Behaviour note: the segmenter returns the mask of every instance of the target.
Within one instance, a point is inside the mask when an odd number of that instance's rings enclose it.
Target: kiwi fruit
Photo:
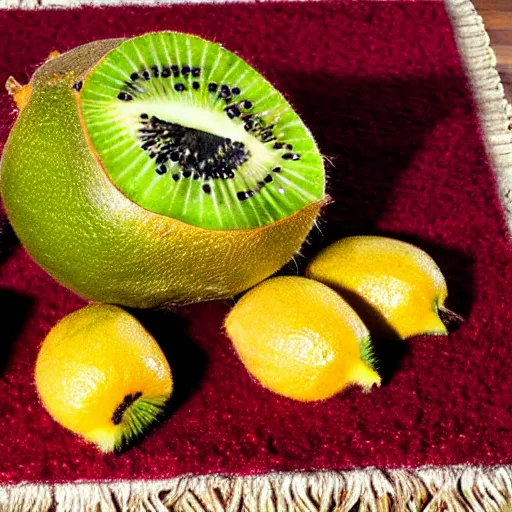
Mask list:
[[[35,73],[26,87],[9,86],[20,111],[5,147],[1,163],[1,195],[14,230],[32,257],[58,281],[88,299],[136,307],[142,307],[231,297],[257,284],[287,263],[301,247],[325,201],[325,175],[322,158],[310,132],[283,96],[244,60],[221,47],[196,36],[161,31],[132,38],[92,42],[46,61]]]

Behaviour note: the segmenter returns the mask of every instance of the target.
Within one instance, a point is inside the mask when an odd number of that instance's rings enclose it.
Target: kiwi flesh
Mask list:
[[[229,51],[197,37],[171,33],[158,33],[130,39],[106,55],[88,74],[83,84],[76,84],[78,99],[86,133],[113,183],[130,199],[148,210],[208,229],[231,229],[259,227],[286,218],[310,203],[323,197],[323,171],[321,158],[307,129],[285,99],[247,63]]]
[[[94,42],[61,55],[45,63],[32,77],[30,96],[11,132],[2,157],[2,198],[16,233],[35,260],[59,281],[88,299],[146,308],[167,302],[188,302],[230,297],[267,278],[293,257],[308,234],[324,201],[325,176],[322,160],[312,136],[282,95],[242,59],[218,46],[194,36],[163,31],[129,39]]]

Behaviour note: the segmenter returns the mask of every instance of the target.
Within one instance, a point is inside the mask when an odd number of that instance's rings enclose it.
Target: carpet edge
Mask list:
[[[276,473],[254,476],[209,475],[205,476],[187,476],[166,480],[145,481],[77,482],[70,484],[21,484],[2,486],[0,490],[0,511],[59,512],[70,511],[77,512],[94,510],[126,512],[143,511],[169,511],[222,512],[243,510],[247,511],[286,512],[293,510],[326,512],[334,510],[395,511],[417,512],[438,510],[487,512],[512,511],[512,466],[481,467],[461,466],[449,466],[444,468],[426,467],[413,470],[405,469],[382,470],[375,468],[338,472]]]
[[[497,63],[495,54],[490,45],[490,39],[486,31],[483,19],[478,13],[471,0],[445,0],[445,5],[453,26],[459,51],[466,69],[476,102],[487,152],[497,179],[499,195],[505,214],[508,230],[512,234],[512,106],[505,97],[505,91],[496,67]]]

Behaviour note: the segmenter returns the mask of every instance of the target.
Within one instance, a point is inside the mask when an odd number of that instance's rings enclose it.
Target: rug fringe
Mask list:
[[[505,91],[496,67],[496,57],[490,45],[490,40],[481,17],[470,0],[445,0],[447,11],[451,18],[460,52],[467,70],[479,112],[483,134],[490,159],[496,173],[500,197],[506,214],[506,220],[510,232],[512,232],[512,108],[505,98]]]
[[[443,468],[433,468],[380,470],[375,468],[340,472],[290,473],[274,473],[257,476],[228,476],[216,475],[147,481],[79,482],[71,484],[22,484],[0,487],[0,512],[166,512],[171,511],[182,512],[350,512],[356,510],[363,512],[420,512],[448,511],[453,512],[512,512],[512,466],[503,466],[491,468],[455,466]]]

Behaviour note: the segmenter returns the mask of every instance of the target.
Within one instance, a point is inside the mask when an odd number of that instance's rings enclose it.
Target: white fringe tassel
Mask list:
[[[13,8],[30,10],[47,9],[55,9],[76,8],[82,6],[91,6],[100,7],[125,5],[140,6],[164,6],[174,4],[186,4],[215,3],[246,2],[267,1],[265,0],[0,0],[0,9],[8,9]],[[284,0],[287,1],[313,1],[311,0]]]
[[[496,57],[490,46],[490,39],[485,29],[483,21],[470,0],[445,0],[447,10],[451,18],[460,52],[467,71],[478,108],[484,137],[490,159],[495,171],[500,195],[505,212],[509,231],[512,232],[512,107],[506,100],[503,86],[496,68]]]
[[[166,512],[171,511],[182,512],[335,512],[390,512],[448,511],[453,512],[501,512],[512,511],[512,467],[483,468],[455,466],[443,468],[434,468],[382,470],[372,468],[340,472],[290,473],[273,473],[260,476],[218,476],[183,477],[167,480],[143,481],[80,482],[70,484],[22,484],[0,487],[0,512]]]

